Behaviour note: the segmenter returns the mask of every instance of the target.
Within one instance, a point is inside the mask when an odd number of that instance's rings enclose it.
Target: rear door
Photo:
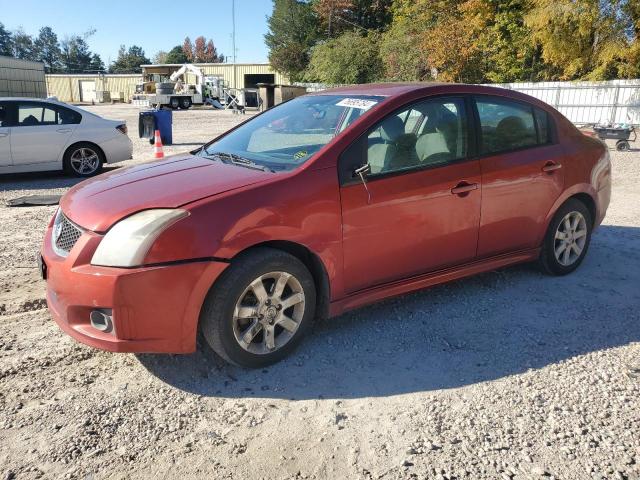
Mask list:
[[[0,167],[4,167],[12,165],[11,150],[10,142],[11,130],[10,125],[12,114],[11,116],[10,104],[5,102],[0,102]]]
[[[20,165],[46,163],[59,161],[64,150],[77,124],[65,124],[64,115],[59,114],[61,110],[54,105],[42,102],[16,102],[16,122],[11,133],[11,150],[14,165]]]
[[[545,111],[527,103],[499,97],[478,95],[475,99],[477,121],[479,125],[479,147],[482,176],[482,208],[478,247],[478,257],[485,257],[537,247],[536,241],[549,211],[561,193],[564,186],[563,151],[555,136],[550,117]]]

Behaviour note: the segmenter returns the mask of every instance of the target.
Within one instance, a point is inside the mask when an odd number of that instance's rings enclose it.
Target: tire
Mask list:
[[[191,99],[185,97],[181,99],[180,106],[181,109],[188,110],[191,106]]]
[[[242,255],[233,261],[210,290],[201,310],[200,329],[207,343],[215,353],[228,362],[242,367],[259,368],[278,362],[294,350],[311,326],[315,315],[316,289],[312,276],[303,263],[294,256],[279,250],[268,248],[259,248]],[[283,287],[278,295],[278,279],[282,280]],[[260,284],[265,289],[261,293]]]
[[[616,150],[619,151],[626,151],[630,150],[630,145],[628,141],[624,140],[620,140],[616,142]]]
[[[180,98],[176,97],[171,97],[170,99],[170,103],[169,105],[171,109],[178,109],[180,106]]]
[[[81,142],[73,145],[67,149],[63,157],[63,167],[65,172],[77,177],[86,178],[96,175],[100,173],[105,162],[105,156],[101,149],[91,143]]]
[[[566,275],[577,269],[586,256],[590,242],[593,225],[592,215],[584,203],[576,199],[568,199],[558,210],[551,221],[546,234],[539,259],[539,263],[543,271],[551,275]],[[573,232],[567,237],[566,231]],[[565,222],[569,219],[569,225]],[[583,232],[583,235],[575,235]]]

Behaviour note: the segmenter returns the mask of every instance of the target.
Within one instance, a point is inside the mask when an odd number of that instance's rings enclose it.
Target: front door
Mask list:
[[[11,128],[9,127],[10,123],[10,117],[9,104],[4,103],[0,103],[0,167],[10,166],[12,164],[10,140]]]
[[[481,223],[479,232],[478,257],[482,258],[525,249],[535,248],[541,227],[548,213],[564,189],[563,149],[555,140],[548,114],[541,109],[525,103],[488,96],[478,96],[475,101],[480,125],[480,146],[483,193]]]
[[[70,138],[76,125],[58,124],[61,122],[56,109],[44,103],[34,102],[17,102],[17,121],[11,132],[11,147],[14,166],[21,165],[55,162],[60,160],[62,153]]]
[[[345,289],[348,294],[369,287],[470,261],[476,257],[481,194],[479,161],[467,159],[467,136],[468,126],[464,100],[460,98],[437,98],[420,102],[388,116],[345,152],[350,158],[341,158],[341,169],[345,167],[342,162],[353,164],[353,150],[359,151],[371,168],[366,186],[357,178],[346,178],[341,174],[341,197],[343,216],[343,244]]]

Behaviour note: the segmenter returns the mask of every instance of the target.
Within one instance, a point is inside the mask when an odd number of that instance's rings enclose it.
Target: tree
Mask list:
[[[61,51],[57,36],[50,27],[46,26],[40,29],[39,34],[34,44],[37,60],[43,62],[47,71],[52,72],[61,69]]]
[[[380,35],[373,30],[367,35],[362,35],[355,31],[349,31],[334,39],[331,39],[313,48],[309,66],[305,74],[305,80],[333,84],[340,84],[367,83],[379,80],[383,77],[383,64],[380,56],[379,45]]]
[[[205,56],[206,62],[212,62],[210,63],[218,62],[220,61],[218,55],[217,50],[212,40],[210,39],[207,43],[205,51]]]
[[[344,31],[352,28],[351,19],[354,7],[354,0],[318,0],[314,3],[313,7],[321,22],[326,29],[327,35],[329,37],[339,34]]]
[[[61,48],[61,62],[65,71],[69,73],[82,73],[89,69],[91,65],[92,55],[84,37],[77,35],[73,35],[62,40],[60,44]]]
[[[6,30],[1,21],[0,23],[0,55],[9,56],[13,56],[13,40],[10,32]]]
[[[201,63],[206,62],[205,58],[206,40],[204,36],[199,36],[195,39],[194,46],[194,62]]]
[[[310,4],[299,0],[275,0],[272,15],[267,19],[269,31],[265,36],[265,41],[269,49],[269,60],[273,68],[288,75],[291,80],[295,81],[300,79],[309,62],[310,49],[314,46],[319,37],[318,23],[313,10]]]
[[[28,60],[36,60],[35,50],[32,37],[26,33],[20,28],[14,32],[12,41],[13,47],[13,56],[16,58]]]
[[[184,54],[188,62],[193,62],[194,60],[194,47],[189,37],[187,36],[184,40],[182,48]]]
[[[382,31],[388,26],[392,19],[391,10],[392,0],[315,0],[314,4],[314,9],[328,36],[336,36],[345,31],[356,29],[365,30],[375,30]]]
[[[168,53],[166,51],[160,50],[154,55],[153,59],[153,63],[156,64],[163,64],[168,63],[167,61],[167,57]]]
[[[152,63],[146,56],[143,49],[139,46],[133,45],[126,49],[125,45],[121,45],[118,54],[116,61],[110,66],[109,71],[111,73],[140,73],[142,70],[140,65]]]
[[[100,56],[96,53],[92,54],[90,63],[88,67],[90,71],[100,72],[104,72],[106,71],[105,66]]]
[[[165,62],[169,64],[180,64],[187,63],[188,60],[183,50],[183,46],[176,46],[167,53],[166,57]]]
[[[634,31],[632,16],[635,3],[616,0],[533,0],[534,7],[525,19],[526,23],[532,30],[532,38],[542,48],[542,60],[559,71],[559,78],[563,80],[581,79],[604,80],[618,77],[628,66],[625,54],[633,50],[633,37],[628,34]]]

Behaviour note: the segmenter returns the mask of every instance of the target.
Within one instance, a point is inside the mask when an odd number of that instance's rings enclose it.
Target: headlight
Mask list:
[[[187,211],[178,209],[153,209],[137,213],[118,222],[109,230],[100,243],[92,258],[91,263],[95,265],[117,267],[133,267],[142,265],[147,252],[161,232],[177,221],[189,215]]]

